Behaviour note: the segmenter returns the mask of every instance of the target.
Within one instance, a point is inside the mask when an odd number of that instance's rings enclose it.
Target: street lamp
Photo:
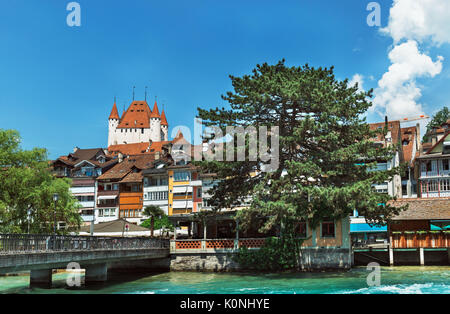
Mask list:
[[[56,193],[53,194],[54,208],[54,236],[56,241],[56,223],[57,225],[56,216],[56,209],[58,198],[59,200],[59,195]]]

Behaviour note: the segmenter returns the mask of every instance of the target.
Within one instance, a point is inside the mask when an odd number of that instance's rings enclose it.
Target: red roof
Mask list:
[[[164,109],[161,114],[161,125],[163,125],[168,126],[167,120],[165,114]]]
[[[402,144],[403,161],[410,163],[417,157],[412,155],[413,151],[417,134],[416,132],[417,130],[415,126],[411,127],[401,128]],[[407,145],[403,145],[404,142],[407,142]],[[416,156],[417,155],[418,152],[416,152]]]
[[[156,100],[152,111],[150,115],[150,118],[160,118],[160,116],[159,111],[157,105],[157,103]]]
[[[126,112],[123,115],[117,128],[149,128],[150,126],[149,117],[151,116],[151,112],[149,107],[146,101],[133,101]]]
[[[124,155],[132,155],[149,154],[153,154],[156,152],[162,152],[163,145],[171,143],[171,141],[162,141],[160,142],[152,142],[150,145],[150,142],[138,143],[124,144],[112,145],[108,147],[108,151],[111,156],[117,156],[120,152]]]
[[[109,119],[120,119],[116,105],[116,103],[114,103],[112,110],[110,114]]]
[[[396,120],[397,121],[388,121],[388,131],[391,131],[392,145],[397,145],[401,139],[400,128],[400,121]],[[385,127],[385,122],[382,122],[378,123],[370,123],[369,126],[371,131],[384,129],[383,128]],[[383,134],[377,134],[377,141],[385,141]]]

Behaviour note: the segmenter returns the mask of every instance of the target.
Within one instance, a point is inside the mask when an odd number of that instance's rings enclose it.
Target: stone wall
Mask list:
[[[170,271],[195,271],[216,272],[239,271],[246,271],[241,266],[232,259],[232,253],[180,253],[178,254],[171,254],[170,267]],[[301,253],[302,270],[307,271],[351,269],[351,254],[349,249],[333,248],[304,248]]]
[[[172,271],[203,271],[216,272],[239,271],[243,269],[238,264],[232,260],[232,253],[200,253],[186,254],[171,254],[170,269]]]

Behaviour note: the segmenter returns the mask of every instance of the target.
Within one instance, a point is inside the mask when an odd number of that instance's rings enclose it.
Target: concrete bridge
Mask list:
[[[30,285],[51,285],[52,269],[67,269],[69,264],[74,262],[79,264],[81,269],[85,269],[85,283],[107,281],[108,266],[119,264],[123,267],[132,266],[136,261],[150,264],[169,257],[169,240],[152,238],[102,237],[74,236],[34,235],[0,234],[0,274],[24,271],[30,271]]]

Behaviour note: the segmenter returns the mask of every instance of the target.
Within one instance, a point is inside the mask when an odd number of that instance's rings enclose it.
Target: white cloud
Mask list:
[[[357,83],[358,83],[358,91],[360,92],[364,92],[364,76],[360,74],[355,74],[349,82],[348,84],[351,88],[352,87]]]
[[[423,113],[422,105],[419,101],[422,95],[421,88],[417,83],[417,79],[427,77],[432,78],[441,73],[444,57],[438,56],[435,61],[421,50],[419,44],[427,44],[438,47],[442,44],[450,42],[450,1],[446,0],[395,0],[391,8],[388,26],[380,30],[393,38],[394,46],[388,56],[391,62],[391,66],[378,83],[378,87],[374,91],[375,96],[372,109],[382,116],[387,114],[390,119],[397,119]]]
[[[396,44],[405,38],[407,40],[412,39],[422,42],[431,39],[434,45],[439,45],[450,42],[450,1],[446,0],[394,0],[393,6],[390,10],[390,14],[388,26],[381,31],[391,36]]]
[[[416,79],[420,77],[433,77],[439,74],[442,70],[442,57],[438,57],[435,62],[427,55],[420,53],[417,42],[410,40],[394,47],[389,54],[389,58],[392,64],[378,83],[378,88],[375,89],[375,97],[373,101],[375,107],[374,109],[383,114],[380,110],[384,110],[390,119],[396,119],[406,117],[423,113],[421,104],[417,102],[421,95],[421,89],[417,86]]]

